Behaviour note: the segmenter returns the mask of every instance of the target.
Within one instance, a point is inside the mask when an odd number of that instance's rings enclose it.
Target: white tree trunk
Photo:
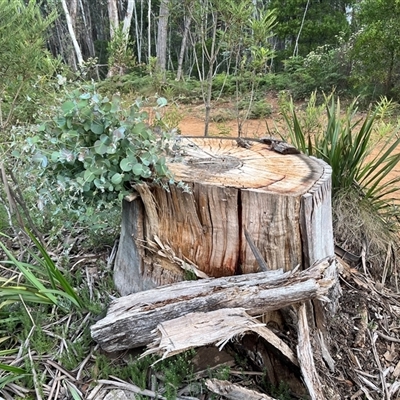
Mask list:
[[[113,39],[116,29],[118,29],[119,23],[118,11],[117,4],[117,0],[108,0],[108,8],[110,27],[110,38]]]
[[[134,6],[135,6],[135,0],[128,0],[127,10],[124,18],[123,27],[123,33],[125,38],[126,46],[128,42],[129,31],[131,26],[131,24],[132,18]]]
[[[148,63],[150,63],[151,57],[151,0],[148,0],[148,33]]]
[[[158,22],[157,43],[157,65],[161,73],[165,73],[166,68],[167,54],[167,39],[169,11],[169,0],[161,0],[160,5]]]
[[[77,41],[74,26],[74,22],[69,11],[65,0],[61,0],[61,1],[66,18],[69,33],[71,37],[73,44],[79,67],[83,66],[83,59],[81,50],[79,45]],[[76,1],[74,1],[75,5],[75,9],[76,7]]]

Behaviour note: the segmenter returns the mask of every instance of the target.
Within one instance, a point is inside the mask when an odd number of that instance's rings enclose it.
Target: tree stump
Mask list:
[[[331,168],[323,161],[301,154],[289,146],[277,146],[274,140],[247,140],[227,138],[203,138],[183,137],[174,146],[174,154],[170,155],[168,165],[176,180],[184,182],[188,191],[176,185],[135,185],[134,193],[123,201],[121,237],[115,263],[114,279],[117,289],[125,295],[186,279],[188,268],[200,276],[218,277],[258,272],[260,267],[249,241],[254,244],[270,270],[281,268],[291,270],[300,264],[304,270],[316,261],[334,255],[331,212]]]

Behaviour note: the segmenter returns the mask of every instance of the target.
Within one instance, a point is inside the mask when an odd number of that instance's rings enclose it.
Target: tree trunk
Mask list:
[[[191,10],[194,4],[195,3],[191,2],[189,8],[190,6],[189,11],[187,15],[185,16],[184,21],[184,29],[181,46],[178,60],[178,64],[176,80],[179,81],[182,77],[183,64],[184,56],[186,50],[188,35],[189,35],[190,27],[192,19]]]
[[[148,13],[147,17],[148,27],[147,33],[148,45],[148,64],[152,63],[151,62],[151,53],[152,55],[151,48],[151,7],[151,0],[148,0]]]
[[[334,254],[331,212],[331,168],[322,161],[296,153],[296,149],[269,140],[257,141],[214,138],[182,138],[175,155],[171,155],[168,164],[177,181],[185,182],[190,191],[185,191],[174,185],[169,185],[168,191],[158,185],[138,185],[136,193],[123,201],[122,229],[120,243],[115,265],[114,277],[116,286],[123,295],[182,280],[188,275],[182,268],[191,270],[198,275],[204,274],[216,277],[250,273],[259,271],[259,265],[246,237],[250,238],[271,271],[283,267],[289,271],[299,265],[306,269],[316,261]],[[335,277],[334,267],[330,273]]]
[[[157,43],[157,65],[159,70],[165,79],[165,74],[167,59],[167,43],[168,29],[169,7],[169,0],[161,0],[160,5],[158,22]]]
[[[119,18],[118,13],[117,0],[108,0],[108,6],[110,34],[110,37],[111,41],[114,37],[115,31],[119,26]]]
[[[77,41],[74,26],[74,20],[72,19],[66,3],[66,0],[61,0],[61,1],[66,18],[68,29],[73,45],[79,66],[81,67],[83,63],[83,59],[81,50],[79,45]],[[76,0],[74,3],[74,7],[76,8]],[[74,10],[76,16],[76,9],[75,11]]]
[[[127,10],[124,18],[123,27],[123,33],[125,38],[125,42],[126,46],[127,46],[131,24],[133,14],[133,10],[135,5],[135,0],[128,0]]]

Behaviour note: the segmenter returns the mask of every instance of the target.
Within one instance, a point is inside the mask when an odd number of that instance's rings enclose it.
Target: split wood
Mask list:
[[[98,342],[103,349],[110,352],[143,346],[155,341],[158,337],[156,328],[160,323],[195,312],[207,312],[227,308],[243,308],[252,316],[261,315],[269,311],[277,310],[290,305],[312,299],[327,300],[328,293],[335,283],[335,279],[324,279],[324,273],[334,263],[334,258],[326,258],[304,271],[289,271],[285,273],[281,270],[277,270],[215,279],[207,279],[195,281],[185,281],[137,293],[119,298],[112,303],[105,318],[99,321],[91,327],[91,333],[94,340]]]

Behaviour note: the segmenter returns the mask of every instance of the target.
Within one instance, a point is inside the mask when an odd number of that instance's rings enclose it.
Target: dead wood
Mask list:
[[[304,302],[298,309],[298,340],[297,353],[303,378],[312,400],[319,400],[327,398],[324,393],[320,379],[315,367],[313,353],[311,343],[307,318],[306,306]]]
[[[335,279],[324,279],[324,274],[335,261],[331,258],[327,258],[304,271],[291,271],[285,272],[278,270],[214,279],[207,279],[196,281],[185,281],[137,293],[117,299],[111,304],[106,317],[91,327],[91,333],[94,340],[106,351],[115,351],[142,346],[154,341],[157,337],[156,327],[163,322],[195,312],[207,312],[225,308],[243,308],[253,316],[260,315],[266,312],[283,308],[296,303],[311,299],[327,300],[328,291],[335,283]]]
[[[216,379],[208,379],[205,383],[208,389],[213,392],[217,394],[221,395],[228,399],[233,400],[244,400],[242,399],[251,400],[277,400],[272,397],[253,390],[248,389],[232,383],[228,381],[224,381]]]
[[[257,319],[247,314],[243,308],[227,309],[226,308],[206,313],[191,313],[181,317],[168,321],[162,323],[157,326],[158,336],[156,340],[148,346],[150,348],[142,356],[153,353],[163,353],[163,358],[178,354],[188,349],[203,346],[210,344],[216,344],[221,350],[228,341],[235,337],[241,336],[248,332],[254,332],[263,338],[273,346],[295,365],[298,366],[298,362],[296,356],[287,344]]]

